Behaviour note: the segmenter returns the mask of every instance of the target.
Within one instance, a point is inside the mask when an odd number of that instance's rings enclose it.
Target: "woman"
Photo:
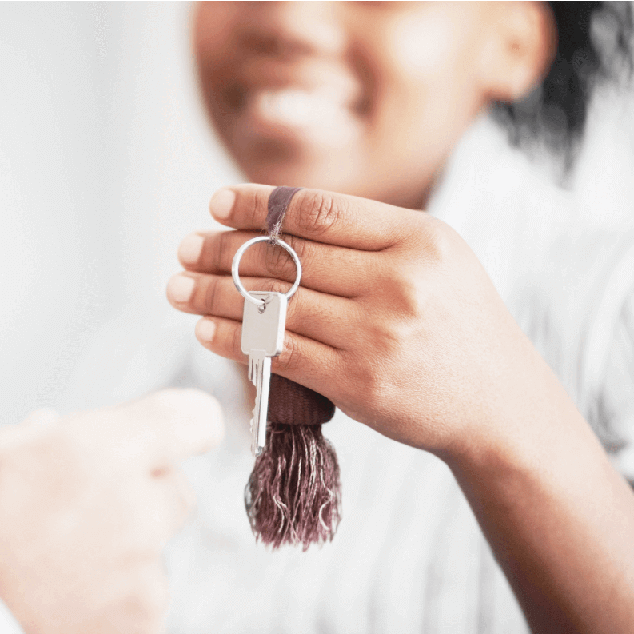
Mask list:
[[[204,97],[216,128],[245,174],[257,182],[324,188],[340,194],[302,193],[289,210],[284,229],[305,263],[304,286],[292,303],[286,328],[296,364],[286,350],[275,369],[326,394],[348,413],[401,443],[393,442],[341,414],[326,428],[339,453],[342,468],[344,519],[335,540],[320,550],[269,552],[256,544],[242,510],[242,491],[252,465],[247,422],[252,401],[238,364],[219,360],[200,347],[187,360],[178,355],[170,331],[146,329],[147,346],[122,370],[121,381],[154,363],[173,384],[202,387],[221,397],[230,424],[222,447],[187,466],[199,496],[199,516],[167,551],[173,596],[170,632],[261,631],[524,631],[525,622],[476,522],[476,516],[535,631],[628,631],[631,615],[632,494],[614,470],[559,384],[516,325],[499,296],[552,365],[586,417],[607,433],[627,422],[628,363],[629,236],[591,231],[557,201],[546,214],[533,200],[530,182],[524,188],[528,214],[503,203],[502,212],[465,217],[459,204],[440,205],[429,196],[458,140],[490,101],[513,101],[512,115],[532,129],[530,103],[516,103],[546,74],[552,56],[558,60],[544,82],[547,106],[535,112],[569,113],[562,151],[579,130],[596,51],[588,44],[589,20],[561,18],[592,14],[596,6],[554,8],[556,21],[545,5],[428,5],[413,3],[216,4],[196,8],[194,38]],[[39,548],[2,551],[1,594],[29,632],[158,631],[164,602],[158,548],[182,519],[187,503],[174,468],[178,458],[209,446],[218,437],[213,404],[199,395],[171,392],[128,406],[51,421],[42,413],[2,445],[2,474],[19,473],[45,503],[22,504],[20,496],[0,495],[7,518],[20,509],[23,522],[2,522],[2,545],[23,542]],[[231,344],[242,313],[238,294],[227,292],[228,263],[238,244],[263,228],[257,212],[271,187],[233,188],[238,204],[230,210],[228,191],[215,195],[211,211],[239,233],[190,237],[180,250],[187,272],[171,282],[167,295],[177,308],[206,315],[196,332],[207,348],[244,363]],[[242,263],[249,288],[278,287],[293,273],[273,252],[252,250]],[[68,471],[74,456],[77,489],[55,486]],[[473,171],[486,184],[488,164]],[[409,209],[434,208],[438,217]],[[499,186],[486,205],[504,195]],[[448,225],[469,240],[470,250]],[[137,448],[133,461],[123,447]],[[632,23],[622,19],[614,33]],[[585,46],[573,45],[580,32]]]
[[[344,517],[340,535],[317,555],[263,554],[243,560],[246,544],[225,544],[227,587],[221,589],[215,558],[224,549],[217,535],[198,552],[209,551],[209,565],[197,564],[198,577],[209,579],[209,598],[194,595],[180,606],[188,616],[178,632],[219,631],[521,631],[524,627],[451,477],[456,478],[533,631],[627,632],[634,617],[634,496],[611,464],[583,417],[610,432],[606,420],[626,424],[628,411],[614,408],[631,390],[630,368],[631,348],[619,319],[632,308],[632,235],[587,232],[562,208],[557,216],[478,218],[491,233],[472,249],[440,219],[415,211],[425,206],[453,148],[482,111],[499,102],[518,122],[518,131],[540,130],[544,112],[565,135],[545,135],[555,148],[569,158],[582,129],[591,79],[604,68],[590,40],[589,18],[596,5],[551,7],[546,4],[335,3],[215,4],[199,5],[194,18],[194,42],[202,93],[214,127],[248,180],[269,185],[246,185],[219,190],[209,203],[213,217],[235,231],[189,236],[178,253],[186,271],[170,280],[167,296],[176,308],[204,316],[195,331],[202,345],[213,352],[245,364],[238,342],[243,304],[230,277],[231,257],[246,239],[262,233],[270,185],[303,186],[286,214],[284,230],[303,262],[302,286],[289,306],[285,350],[273,363],[273,371],[323,393],[350,417],[403,444],[436,455],[450,470],[434,457],[369,436],[366,447],[340,430],[347,422],[332,423],[331,436],[343,453]],[[253,248],[243,258],[241,272],[247,289],[286,289],[295,272],[286,260]],[[473,252],[493,251],[501,261],[497,281],[508,310]],[[545,92],[533,119],[522,100],[541,84]],[[559,381],[517,325],[519,320],[561,376]],[[631,27],[631,13],[626,9],[625,32]]]

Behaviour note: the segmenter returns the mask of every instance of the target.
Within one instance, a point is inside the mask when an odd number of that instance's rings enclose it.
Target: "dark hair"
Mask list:
[[[595,86],[603,81],[619,79],[625,70],[630,79],[633,68],[632,47],[633,19],[631,2],[547,2],[556,23],[558,42],[553,63],[542,84],[523,100],[513,103],[495,103],[492,114],[508,128],[510,142],[516,146],[542,141],[557,155],[563,156],[565,170],[571,166],[576,148],[583,134],[591,95]]]

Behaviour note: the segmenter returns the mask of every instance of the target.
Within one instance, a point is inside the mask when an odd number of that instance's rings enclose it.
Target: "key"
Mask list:
[[[256,399],[251,422],[252,442],[252,452],[256,457],[260,455],[266,445],[266,434],[271,366],[271,359],[282,353],[285,329],[285,320],[288,299],[284,294],[269,292],[251,292],[252,297],[264,300],[263,304],[256,305],[252,302],[245,300],[241,338],[241,351],[249,356],[249,378],[256,387]]]

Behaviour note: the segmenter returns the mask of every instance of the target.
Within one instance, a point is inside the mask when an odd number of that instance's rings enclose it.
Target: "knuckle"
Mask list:
[[[416,319],[420,317],[424,310],[424,306],[425,302],[422,290],[415,281],[407,278],[399,278],[393,285],[392,291],[393,309],[395,316],[398,316],[397,323],[401,323],[409,318]]]
[[[249,210],[247,221],[247,226],[252,227],[264,227],[263,219],[266,218],[268,210],[268,202],[269,192],[263,193],[257,188],[244,190],[240,195],[245,197],[240,206],[244,206],[244,208]]]
[[[233,247],[232,240],[233,232],[228,231],[224,231],[220,233],[219,232],[217,246],[214,252],[212,265],[214,269],[218,271],[230,267],[232,259],[234,254],[232,253]]]
[[[163,629],[166,614],[169,600],[169,595],[167,579],[163,571],[158,557],[151,557],[145,565],[129,573],[132,583],[111,608],[116,611],[116,620],[123,630],[131,634],[155,634]]]
[[[293,372],[297,370],[301,367],[301,351],[299,342],[296,337],[286,334],[284,342],[284,348],[280,356],[276,360],[278,369],[287,372]]]
[[[388,389],[384,375],[380,367],[375,364],[362,364],[355,372],[354,380],[350,382],[351,389],[358,393],[360,387],[364,395],[364,403],[374,411],[378,411],[385,402],[389,402],[387,395]]]
[[[282,277],[285,279],[293,279],[296,274],[296,266],[291,257],[282,247],[278,246],[274,248],[267,248],[265,251],[265,269],[268,274]],[[303,261],[304,242],[285,237],[285,241],[294,249],[301,261]]]
[[[402,325],[401,327],[402,320],[390,319],[386,317],[382,319],[377,319],[370,329],[365,339],[370,342],[376,354],[377,361],[369,365],[366,378],[375,377],[376,380],[381,379],[380,367],[396,356],[404,341]],[[369,381],[370,385],[374,385],[374,379]]]
[[[379,314],[383,316],[391,322],[397,322],[411,318],[415,318],[420,315],[426,301],[425,296],[425,286],[421,281],[424,277],[420,270],[420,264],[415,258],[408,262],[391,265],[388,269],[377,273],[377,279],[373,290],[378,299],[372,300],[382,307]],[[389,336],[389,331],[384,334]]]
[[[238,327],[233,329],[231,337],[231,341],[229,342],[231,347],[229,351],[232,355],[236,358],[244,357],[241,346],[241,335],[242,327]]]
[[[207,283],[207,286],[205,290],[204,305],[206,312],[210,314],[215,314],[217,311],[217,303],[219,299],[218,284],[218,279],[211,277]]]
[[[454,247],[455,233],[448,225],[434,219],[430,218],[426,224],[425,229],[417,234],[418,239],[422,242],[417,246],[419,252],[428,264],[433,263],[439,264],[447,261],[452,257],[451,254]]]
[[[301,262],[305,262],[306,258],[310,255],[309,242],[305,240],[289,236],[289,238],[287,241],[296,253]],[[292,266],[293,272],[296,272],[296,266],[294,262],[292,262],[292,257],[289,261]]]
[[[313,234],[320,234],[326,232],[336,225],[342,214],[341,203],[337,203],[332,195],[326,192],[315,190],[301,190],[297,210],[297,222],[300,229],[306,230]]]
[[[287,292],[290,285],[286,282],[275,279],[265,279],[258,283],[258,290],[262,290],[266,292],[277,293],[283,294]]]

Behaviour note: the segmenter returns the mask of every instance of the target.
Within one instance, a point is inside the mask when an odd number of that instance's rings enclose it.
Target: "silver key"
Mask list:
[[[249,378],[256,387],[256,398],[251,427],[253,437],[252,448],[254,456],[259,456],[266,445],[266,434],[271,366],[271,359],[282,352],[285,329],[285,320],[288,299],[285,294],[269,292],[249,292],[252,297],[264,300],[262,304],[257,305],[249,301],[245,301],[242,326],[241,341],[241,351],[249,356]]]

